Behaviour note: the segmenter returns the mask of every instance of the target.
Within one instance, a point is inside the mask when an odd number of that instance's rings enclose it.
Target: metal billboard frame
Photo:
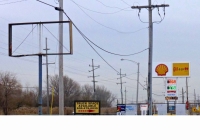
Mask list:
[[[73,54],[73,45],[72,30],[72,22],[70,21],[48,21],[44,22],[33,22],[17,23],[9,23],[8,26],[8,34],[9,32],[8,39],[8,53],[10,57],[20,57],[29,56],[33,56],[44,55],[42,56],[51,55],[69,55]],[[70,44],[70,52],[68,53],[40,53],[30,54],[14,55],[12,53],[12,28],[13,26],[22,25],[37,24],[41,25],[42,24],[53,24],[56,23],[69,23],[69,36],[70,40],[69,38]]]

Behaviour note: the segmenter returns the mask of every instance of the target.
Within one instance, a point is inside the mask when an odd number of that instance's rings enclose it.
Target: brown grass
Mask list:
[[[38,108],[36,107],[20,107],[20,108],[13,110],[9,111],[9,115],[38,115]],[[116,114],[116,107],[111,107],[113,108],[101,108],[101,114],[104,115],[112,115]],[[72,115],[73,109],[73,107],[65,107],[64,110],[64,114],[67,115]],[[58,107],[54,107],[53,109],[52,107],[52,115],[58,115],[59,113],[59,109]],[[42,111],[44,115],[47,114],[47,109],[46,107],[42,107]],[[3,115],[3,111],[1,109],[0,111],[0,115]]]

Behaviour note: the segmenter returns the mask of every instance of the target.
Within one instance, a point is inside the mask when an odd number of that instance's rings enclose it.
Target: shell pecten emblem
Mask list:
[[[156,72],[158,76],[166,76],[166,74],[168,71],[168,67],[164,64],[160,64],[156,66],[155,71]]]

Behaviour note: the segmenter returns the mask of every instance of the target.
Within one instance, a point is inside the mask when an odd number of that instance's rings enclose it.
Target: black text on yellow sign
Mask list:
[[[75,101],[75,113],[78,114],[100,114],[100,101]]]

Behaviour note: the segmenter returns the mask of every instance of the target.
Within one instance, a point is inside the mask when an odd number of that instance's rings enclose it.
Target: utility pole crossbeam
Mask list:
[[[97,82],[97,81],[95,81],[95,77],[97,77],[97,76],[94,76],[94,70],[95,70],[101,67],[100,66],[94,66],[93,59],[92,59],[92,66],[90,65],[88,65],[92,67],[92,70],[88,72],[90,72],[93,71],[93,76],[89,76],[89,77],[93,77],[93,81],[92,81],[93,82],[94,94],[96,100],[96,95],[95,95],[95,92],[96,90],[95,90],[95,82]],[[96,67],[95,69],[94,67]],[[99,76],[99,75],[98,75]]]
[[[165,7],[163,8],[168,7],[170,6],[165,4],[157,5],[153,5],[151,4],[151,0],[148,0],[148,6],[133,6],[130,8],[135,9],[140,9],[138,10],[144,9],[142,8],[148,9],[149,13],[149,52],[148,73],[148,86],[147,90],[149,93],[148,92],[149,98],[148,96],[149,111],[149,115],[152,115],[152,60],[153,44],[153,28],[152,15],[152,11],[154,8]]]
[[[121,84],[121,104],[123,104],[123,98],[122,85],[123,83],[127,83],[126,82],[122,82],[122,78],[125,77],[127,75],[125,74],[121,74],[121,68],[120,70],[120,74],[117,75],[121,75],[119,76],[121,77],[116,79],[120,79],[120,83],[116,83],[118,84]],[[123,77],[122,77],[122,76],[123,76]]]
[[[46,78],[47,82],[46,80],[47,84],[47,113],[49,116],[49,87],[48,74],[48,65],[51,64],[56,64],[54,63],[48,63],[48,58],[47,51],[51,49],[48,49],[47,46],[47,37],[46,40],[46,48],[42,50],[45,50],[46,52],[46,63],[43,63],[43,65],[46,65]]]

